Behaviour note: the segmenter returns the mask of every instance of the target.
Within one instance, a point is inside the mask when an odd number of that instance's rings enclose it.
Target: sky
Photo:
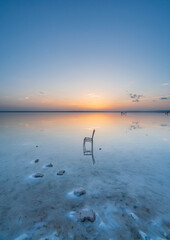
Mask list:
[[[92,110],[111,110],[115,111],[142,110],[170,110],[170,0],[58,0],[0,0],[0,111],[19,111]]]

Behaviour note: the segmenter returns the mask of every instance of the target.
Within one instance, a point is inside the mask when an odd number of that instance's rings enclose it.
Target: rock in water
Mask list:
[[[59,175],[63,175],[65,172],[65,170],[61,170],[56,174]]]
[[[80,196],[85,194],[86,193],[85,189],[81,188],[74,190],[74,194],[79,197]]]
[[[49,164],[47,164],[46,167],[53,167],[53,164],[51,163]]]
[[[44,175],[40,173],[37,173],[33,175],[35,176],[33,177],[38,178],[42,178]]]
[[[87,220],[87,221],[94,222],[96,218],[96,216],[93,210],[91,209],[83,209],[80,213],[81,222],[83,222]]]
[[[59,234],[56,230],[55,236],[58,237],[59,237]]]
[[[39,159],[37,159],[33,162],[38,163],[39,161]]]

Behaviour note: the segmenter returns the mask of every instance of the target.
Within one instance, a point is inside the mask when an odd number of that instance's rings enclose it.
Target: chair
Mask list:
[[[93,130],[92,137],[85,137],[83,143],[83,149],[84,155],[91,155],[92,157],[93,163],[94,165],[95,161],[93,154],[93,141],[95,130]],[[91,143],[91,149],[89,150],[86,149],[86,144],[87,142]]]
[[[84,139],[84,143],[87,142],[93,142],[94,135],[95,131],[95,130],[94,128],[92,135],[92,137],[85,137]]]

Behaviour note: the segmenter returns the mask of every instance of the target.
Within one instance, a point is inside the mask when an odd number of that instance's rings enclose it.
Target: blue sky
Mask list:
[[[0,110],[153,110],[170,109],[170,0],[141,0],[137,1],[117,0],[86,0],[76,1],[42,0],[16,1],[0,0]]]

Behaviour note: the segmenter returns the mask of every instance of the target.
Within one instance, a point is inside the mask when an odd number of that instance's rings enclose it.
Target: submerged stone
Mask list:
[[[47,164],[46,167],[53,167],[53,164],[51,163],[49,164]]]
[[[35,176],[33,177],[38,178],[42,178],[44,175],[45,174],[37,173],[33,175]]]
[[[39,159],[37,159],[33,162],[38,163],[39,161]]]
[[[63,175],[65,172],[65,170],[62,170],[58,171],[57,175]]]
[[[80,216],[81,222],[87,221],[94,222],[96,218],[95,212],[91,209],[84,209],[80,212]]]
[[[56,230],[55,237],[59,237],[59,234]]]
[[[86,194],[86,192],[84,188],[81,188],[74,190],[74,194],[79,197],[80,196]]]

